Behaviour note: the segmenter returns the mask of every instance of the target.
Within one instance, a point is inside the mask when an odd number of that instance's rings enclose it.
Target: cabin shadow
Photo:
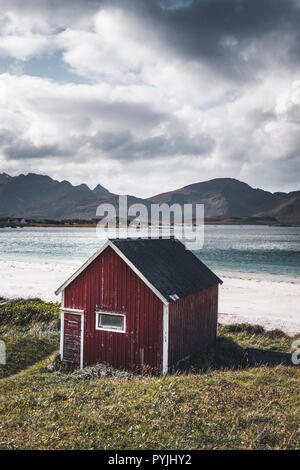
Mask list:
[[[291,354],[284,353],[268,350],[253,348],[243,348],[230,338],[222,337],[218,337],[214,344],[200,350],[194,354],[187,360],[172,368],[169,373],[184,374],[197,374],[215,370],[238,370],[257,367],[275,367],[279,365],[290,366],[296,366],[292,363]]]
[[[244,365],[251,367],[256,367],[260,366],[273,367],[280,365],[287,366],[298,366],[292,362],[292,354],[284,353],[275,351],[259,349],[255,348],[247,348],[245,352],[244,359]]]
[[[223,337],[218,337],[212,345],[206,347],[191,355],[190,358],[182,362],[170,370],[170,373],[185,374],[197,374],[201,372],[205,372],[210,370],[231,369],[236,369],[243,368],[245,350],[231,339]]]

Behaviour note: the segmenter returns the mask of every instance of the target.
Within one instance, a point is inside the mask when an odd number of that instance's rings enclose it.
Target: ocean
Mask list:
[[[205,225],[204,247],[194,253],[211,268],[218,273],[227,273],[264,276],[278,278],[300,278],[300,227],[239,226],[217,226]],[[54,262],[82,262],[86,259],[99,247],[102,242],[97,235],[95,228],[75,228],[71,227],[53,228],[8,228],[0,229],[0,252],[2,260],[45,261],[50,260]]]

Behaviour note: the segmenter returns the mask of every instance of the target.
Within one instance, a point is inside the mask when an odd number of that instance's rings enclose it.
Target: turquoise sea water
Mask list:
[[[234,273],[250,273],[278,277],[300,278],[300,227],[237,226],[205,226],[205,240],[203,248],[195,253],[213,269],[219,272]],[[65,261],[79,260],[83,261],[93,253],[101,244],[94,228],[67,228],[33,228],[11,229],[0,229],[0,256],[4,259],[16,260],[20,258],[24,260],[38,259],[42,262],[48,259]]]

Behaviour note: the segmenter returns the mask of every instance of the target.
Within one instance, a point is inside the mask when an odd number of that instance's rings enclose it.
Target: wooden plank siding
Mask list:
[[[63,352],[63,356],[66,360],[78,365],[80,364],[81,336],[81,316],[76,314],[64,313],[64,337]]]
[[[109,247],[97,258],[66,287],[64,294],[64,308],[84,309],[84,366],[102,362],[107,363],[118,369],[137,370],[142,369],[143,365],[150,368],[158,373],[162,372],[163,305],[161,301],[152,291],[117,254],[112,248]],[[126,333],[96,330],[96,309],[109,312],[126,313]]]
[[[178,300],[171,303],[169,307],[169,334],[168,363],[169,367],[176,365],[177,362],[196,352],[216,339],[217,333],[218,295],[218,286],[214,286],[197,293]]]

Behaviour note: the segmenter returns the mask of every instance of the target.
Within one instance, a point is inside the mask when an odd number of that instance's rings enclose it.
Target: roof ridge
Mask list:
[[[116,251],[135,272],[141,278],[155,291],[159,298],[163,299],[168,303],[222,283],[221,279],[207,266],[206,266],[196,254],[186,248],[184,244],[177,238],[148,238],[113,238],[109,239],[63,284],[57,289],[56,294],[63,290],[105,250],[109,246]]]

